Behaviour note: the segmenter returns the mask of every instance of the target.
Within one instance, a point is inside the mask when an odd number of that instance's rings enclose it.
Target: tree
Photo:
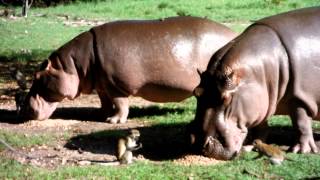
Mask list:
[[[30,0],[22,0],[23,3],[22,8],[22,15],[23,17],[27,17],[28,10],[31,6],[33,2],[33,0],[28,1]]]

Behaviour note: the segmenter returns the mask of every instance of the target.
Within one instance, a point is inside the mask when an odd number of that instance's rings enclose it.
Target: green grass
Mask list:
[[[107,21],[123,19],[150,19],[181,15],[190,15],[204,17],[220,22],[225,23],[233,29],[240,32],[253,20],[297,8],[320,5],[320,0],[244,0],[240,1],[228,0],[217,1],[213,0],[177,0],[173,1],[167,0],[120,0],[114,1],[109,0],[89,3],[80,2],[73,4],[47,8],[32,8],[27,19],[8,20],[3,18],[0,19],[0,64],[2,60],[27,62],[31,60],[41,60],[46,58],[52,51],[71,39],[81,32],[88,30],[90,26],[76,27],[65,26],[62,19],[58,18],[59,15],[68,15],[72,21],[76,18],[97,19]],[[163,160],[156,164],[146,161],[123,167],[105,167],[97,165],[93,165],[82,167],[65,166],[55,170],[48,170],[27,165],[23,165],[15,161],[0,156],[0,178],[9,179],[93,179],[101,178],[112,179],[187,179],[191,177],[198,179],[294,179],[320,177],[320,155],[288,154],[295,161],[286,161],[280,166],[270,165],[265,158],[254,160],[256,153],[252,152],[244,155],[236,160],[217,165],[205,166],[183,166],[172,163],[172,159]],[[133,120],[151,122],[153,126],[142,131],[147,134],[154,134],[146,138],[146,148],[153,148],[152,139],[156,143],[176,143],[182,135],[180,129],[194,118],[196,104],[195,99],[191,98],[181,103],[171,103],[160,105],[147,109],[148,113],[141,115],[137,107],[133,107],[130,115]],[[26,136],[22,133],[5,131],[0,131],[0,136],[15,148],[54,143],[58,138],[49,134],[43,135],[32,135]],[[270,127],[288,127],[292,124],[287,116],[274,116],[269,122]],[[120,131],[103,132],[81,136],[81,138],[102,138],[115,137],[119,135]],[[314,123],[313,128],[319,129],[320,123]],[[72,139],[69,135],[65,135],[65,139]],[[45,15],[37,18],[36,14]],[[4,148],[1,144],[0,151]]]
[[[18,61],[33,60],[42,60],[46,58],[54,49],[56,49],[76,35],[88,29],[89,28],[65,28],[62,23],[58,21],[53,19],[43,18],[30,18],[26,19],[20,19],[16,21],[1,21],[0,24],[1,29],[0,34],[1,43],[0,48],[0,58]]]
[[[320,156],[309,154],[298,154],[288,153],[287,155],[291,160],[284,161],[281,166],[271,165],[267,158],[254,159],[258,154],[254,152],[243,154],[235,160],[216,165],[203,166],[199,165],[192,165],[188,166],[178,165],[173,163],[174,158],[163,159],[157,163],[153,163],[149,161],[140,161],[132,165],[117,167],[108,167],[97,165],[92,165],[81,167],[75,166],[63,166],[54,170],[49,170],[28,165],[23,165],[13,160],[7,159],[0,156],[0,177],[23,179],[27,177],[33,179],[80,179],[85,178],[94,179],[98,178],[117,179],[185,179],[192,177],[199,179],[300,179],[318,177],[320,176]],[[148,114],[142,117],[133,119],[137,121],[142,120],[152,121],[152,127],[144,127],[140,129],[143,138],[144,150],[153,152],[157,147],[165,145],[172,146],[180,142],[183,136],[183,127],[194,117],[195,99],[191,98],[183,103],[171,103],[159,106],[157,112],[168,111],[172,108],[179,113],[167,113],[160,115],[156,115]],[[47,135],[41,135],[25,136],[22,134],[5,131],[0,131],[0,138],[3,138],[15,147],[29,146],[44,144],[53,144],[57,138]],[[101,131],[72,137],[64,137],[72,143],[79,141],[91,144],[95,141],[108,140],[112,139],[114,140],[123,135],[123,131],[114,129],[116,130]],[[275,116],[270,119],[269,124],[272,127],[286,127],[291,126],[290,119],[286,116]],[[173,148],[165,150],[169,152],[176,149]]]
[[[258,1],[246,0],[237,1],[225,0],[220,1],[208,0],[188,0],[190,1],[178,0],[173,1],[167,0],[162,0],[158,1],[150,0],[140,0],[136,1],[128,0],[120,0],[116,1],[102,1],[95,3],[87,3],[81,2],[65,6],[60,6],[52,8],[42,9],[35,9],[36,12],[45,13],[50,12],[50,14],[68,14],[75,17],[94,18],[107,20],[137,18],[147,19],[160,18],[179,15],[189,15],[207,17],[220,21],[230,21],[245,20],[261,18],[268,15],[302,7],[319,5],[319,1],[311,0],[306,0],[302,1],[298,0],[282,0],[280,4],[272,3],[272,0],[262,0]]]
[[[319,179],[320,173],[319,169],[320,167],[320,157],[317,155],[302,155],[288,154],[292,161],[284,161],[282,165],[278,166],[272,165],[264,158],[254,160],[256,153],[250,153],[236,160],[217,165],[205,166],[193,165],[189,166],[175,165],[170,161],[165,161],[157,164],[146,161],[138,162],[132,165],[119,167],[108,167],[97,165],[93,165],[85,167],[74,167],[68,166],[53,170],[47,170],[24,165],[22,165],[14,161],[0,158],[1,169],[0,167],[0,177],[23,179],[27,177],[30,179],[84,179],[95,179],[103,177],[107,179],[187,179],[191,177],[198,179],[304,179],[318,177]]]
[[[31,147],[37,145],[41,145],[45,144],[48,145],[52,145],[58,138],[58,136],[50,133],[42,134],[37,134],[35,135],[9,131],[5,130],[0,130],[0,138],[13,147]],[[62,138],[66,139],[70,138],[70,135],[66,134],[64,134]],[[6,148],[1,142],[0,145],[0,151],[5,149]]]
[[[46,8],[31,8],[28,18],[14,20],[2,19],[0,22],[0,59],[7,59],[16,61],[43,60],[54,50],[80,33],[90,28],[89,26],[81,27],[69,27],[64,25],[63,20],[57,17],[63,15],[68,15],[72,21],[74,18],[95,19],[99,19],[104,21],[108,21],[122,19],[147,19],[162,18],[170,16],[183,15],[191,15],[195,16],[206,17],[219,22],[228,22],[228,26],[240,32],[248,25],[250,20],[255,20],[263,17],[298,8],[320,5],[320,0],[284,0],[278,5],[271,0],[259,0],[254,1],[248,0],[236,1],[228,0],[220,1],[206,0],[202,1],[194,0],[187,1],[181,0],[172,1],[168,0],[157,1],[149,0],[141,0],[137,1],[127,0],[120,0],[118,1],[98,1],[89,3],[83,2]],[[20,8],[16,8],[16,12],[20,12]],[[39,13],[43,15],[38,18]]]
[[[137,114],[141,114],[141,108],[139,107],[131,107],[129,117],[129,119],[132,115],[134,120],[140,120],[152,122],[158,124],[165,124],[167,125],[179,123],[187,123],[191,121],[194,117],[194,115],[196,107],[196,99],[192,97],[183,101],[180,103],[170,103],[160,104],[156,106],[152,106],[149,108],[142,111],[149,111],[149,113],[144,114],[146,115],[141,115],[137,116]],[[151,117],[150,114],[154,114]]]

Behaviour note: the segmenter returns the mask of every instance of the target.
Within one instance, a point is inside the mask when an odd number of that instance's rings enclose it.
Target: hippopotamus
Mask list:
[[[152,20],[126,20],[110,22],[93,28],[88,31],[82,33],[55,51],[42,63],[39,71],[35,73],[33,82],[20,114],[26,120],[36,119],[40,120],[48,118],[56,108],[58,103],[67,98],[73,100],[81,94],[88,94],[95,90],[100,98],[103,119],[111,123],[122,123],[126,122],[129,111],[128,96],[138,96],[153,102],[179,102],[191,96],[194,89],[201,81],[197,70],[204,71],[213,53],[223,46],[238,34],[223,25],[207,19],[198,17],[171,17],[166,19]]]
[[[190,131],[191,143],[204,155],[218,159],[229,160],[237,156],[253,131],[261,132],[257,138],[267,138],[262,132],[268,132],[267,119],[272,115],[277,114],[288,115],[292,118],[293,127],[297,133],[296,142],[292,144],[291,150],[296,153],[317,153],[318,149],[315,143],[312,130],[312,119],[319,119],[320,91],[320,7],[313,7],[288,12],[261,19],[246,28],[244,32],[224,46],[213,55],[206,70],[201,73],[201,82],[193,92],[197,99],[197,108],[194,121],[190,122]]]

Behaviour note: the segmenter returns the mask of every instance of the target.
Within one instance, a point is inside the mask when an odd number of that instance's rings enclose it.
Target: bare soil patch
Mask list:
[[[206,163],[201,158],[194,155],[190,158],[187,154],[186,150],[188,149],[185,134],[185,125],[165,126],[152,125],[150,121],[143,119],[148,116],[162,115],[176,110],[165,108],[158,108],[161,104],[157,104],[138,98],[130,98],[130,112],[128,122],[124,124],[109,124],[98,119],[97,115],[99,111],[100,101],[96,94],[86,95],[82,95],[73,101],[65,100],[59,104],[58,108],[49,119],[42,121],[31,121],[22,123],[17,120],[15,108],[14,96],[18,88],[17,83],[11,78],[9,69],[12,67],[19,69],[26,77],[30,87],[33,72],[38,68],[39,62],[20,63],[8,61],[3,59],[4,63],[0,63],[0,74],[1,78],[0,85],[0,130],[16,133],[22,133],[25,137],[46,134],[56,138],[53,142],[27,147],[16,148],[17,152],[13,152],[7,149],[1,152],[0,155],[14,159],[24,164],[30,164],[39,167],[54,169],[61,166],[81,166],[99,162],[108,162],[116,160],[115,154],[115,150],[117,139],[125,134],[127,129],[134,128],[140,129],[143,148],[135,153],[138,160],[149,160],[154,162],[158,162],[164,160],[174,160],[175,163],[185,164],[210,164],[217,163],[217,160],[207,158]],[[30,156],[35,158],[28,158],[26,155]]]
[[[9,95],[2,95],[0,99],[0,130],[23,133],[26,136],[49,134],[56,137],[56,141],[30,147],[24,147],[15,149],[20,153],[10,151],[9,149],[0,152],[0,156],[8,157],[16,160],[21,163],[49,169],[54,169],[61,166],[83,166],[96,163],[103,163],[115,161],[115,150],[117,139],[125,133],[130,128],[136,128],[141,131],[143,148],[135,153],[137,160],[148,160],[154,162],[158,162],[164,160],[173,160],[176,164],[187,165],[195,164],[208,165],[219,163],[216,160],[195,155],[187,155],[187,144],[185,136],[185,126],[181,125],[170,127],[164,127],[151,125],[151,122],[143,119],[143,114],[149,115],[148,109],[153,112],[154,103],[146,101],[140,98],[130,98],[130,103],[137,107],[133,109],[135,111],[127,123],[112,125],[95,119],[95,115],[98,111],[100,106],[100,102],[96,94],[84,95],[73,101],[66,100],[61,103],[51,118],[43,121],[32,121],[21,123],[16,123],[15,118],[15,109],[14,98]],[[8,82],[6,89],[11,85],[13,90],[16,84]],[[160,115],[168,112],[155,112]],[[33,157],[29,159],[26,155]],[[168,108],[163,111],[170,111]]]

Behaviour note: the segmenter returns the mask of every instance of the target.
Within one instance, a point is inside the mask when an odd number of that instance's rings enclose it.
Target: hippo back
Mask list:
[[[227,27],[204,18],[190,17],[175,17],[161,20],[133,21],[118,21],[106,24],[96,27],[91,30],[96,36],[97,52],[98,61],[101,65],[103,76],[108,77],[110,82],[115,86],[124,92],[150,100],[158,102],[179,101],[190,96],[192,91],[201,80],[196,70],[204,71],[212,54],[237,35]]]

